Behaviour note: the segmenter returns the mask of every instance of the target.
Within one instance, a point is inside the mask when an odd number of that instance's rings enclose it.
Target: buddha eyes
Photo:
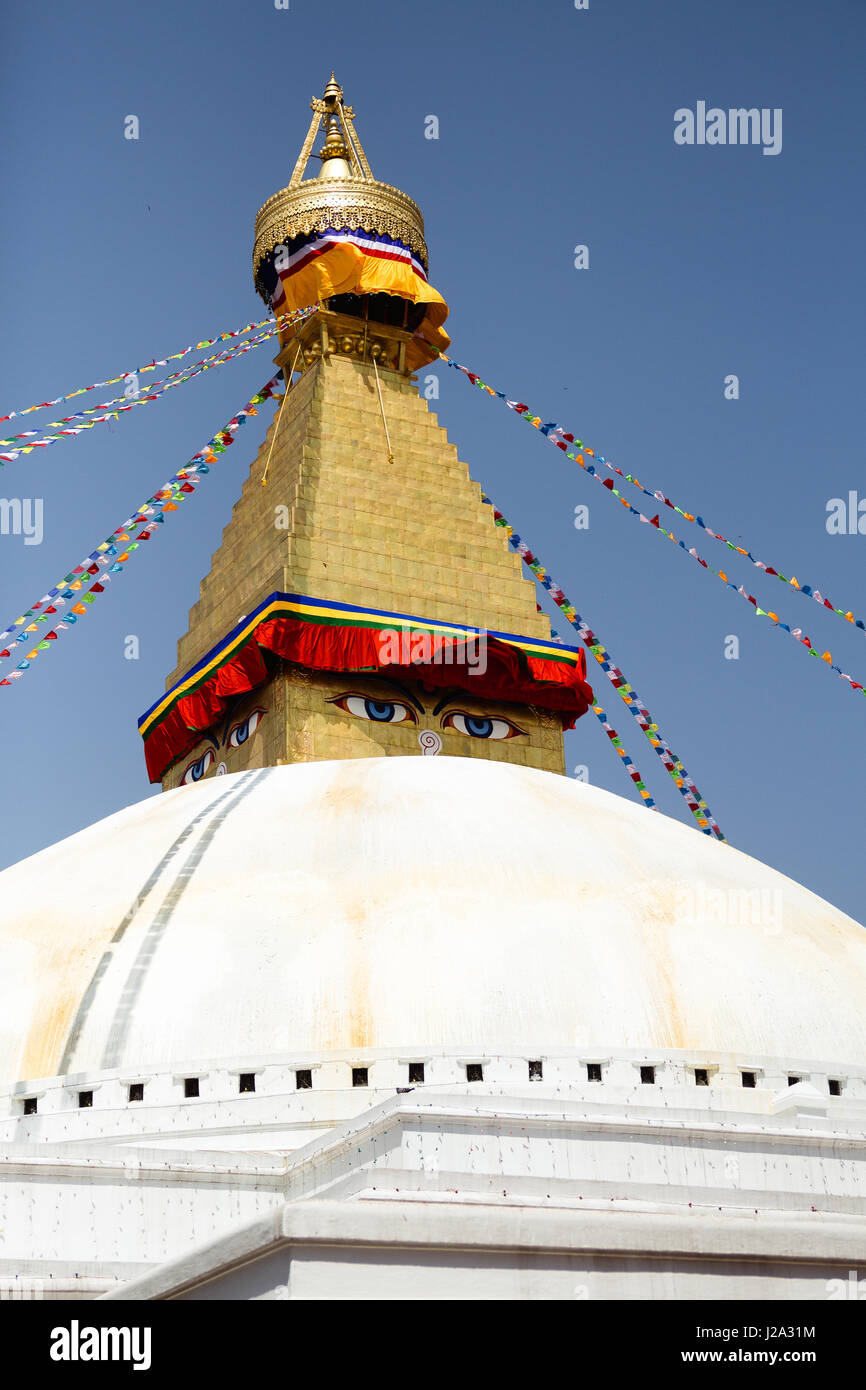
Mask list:
[[[416,713],[408,705],[395,701],[373,698],[357,694],[348,693],[328,701],[342,710],[356,717],[372,722],[395,724],[402,723],[418,724]],[[507,719],[470,714],[464,711],[453,711],[443,715],[441,725],[442,729],[451,729],[465,736],[477,739],[504,740],[520,735],[525,732]]]
[[[524,732],[507,719],[478,716],[462,712],[450,712],[443,718],[443,728],[452,729],[471,738],[500,740],[514,737]]]
[[[209,749],[194,763],[187,768],[181,780],[180,785],[188,785],[202,779],[214,761],[214,751]]]
[[[394,701],[380,700],[357,695],[347,694],[329,702],[358,718],[365,719],[372,722],[391,723],[417,722],[414,713],[408,706]]]
[[[255,732],[265,713],[265,709],[257,708],[250,713],[245,720],[234,725],[229,732],[223,746],[229,749],[241,747]],[[215,753],[213,749],[208,749],[198,760],[188,766],[181,779],[180,785],[189,785],[202,779],[208,772],[214,763]],[[221,762],[218,772],[227,772],[226,764]]]
[[[230,748],[238,747],[247,741],[255,731],[265,711],[259,708],[252,712],[244,721],[234,726],[230,731],[227,742]]]

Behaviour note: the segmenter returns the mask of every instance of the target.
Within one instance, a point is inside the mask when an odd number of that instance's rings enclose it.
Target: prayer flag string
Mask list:
[[[6,661],[17,646],[29,647],[22,660],[0,680],[0,686],[7,686],[21,677],[40,653],[49,649],[64,631],[75,625],[139,546],[154,535],[169,513],[176,511],[185,498],[193,494],[198,483],[225,450],[234,442],[237,431],[248,417],[258,415],[257,407],[274,395],[279,373],[250,399],[241,410],[123,523],[0,635],[0,661]],[[68,606],[68,611],[58,618],[59,610]]]
[[[609,723],[605,710],[599,704],[593,704],[592,708],[616,751],[622,760],[631,779],[641,795],[644,805],[649,809],[658,811],[657,805],[647,790],[643,781],[636,767],[627,753],[617,732]]]
[[[193,351],[203,350],[217,343],[233,339],[266,328],[277,330],[304,317],[319,306],[315,304],[305,309],[247,324],[239,329],[222,333],[213,338],[200,341],[162,359],[153,359],[148,363],[114,377],[97,382],[51,400],[32,405],[20,411],[13,411],[6,415],[0,415],[1,422],[56,405],[96,389],[100,389],[156,369],[182,357]]]
[[[527,420],[606,489],[614,495],[628,512],[675,544],[752,606],[756,616],[765,616],[778,628],[784,631],[808,649],[811,655],[819,658],[854,690],[866,694],[863,684],[855,680],[834,663],[830,651],[820,652],[801,628],[791,627],[774,612],[760,607],[755,597],[729,579],[726,573],[716,569],[700,556],[695,548],[690,548],[671,531],[662,526],[658,515],[651,518],[632,505],[615,487],[612,480],[601,477],[593,463],[587,463],[582,454],[570,451],[564,437],[559,439],[552,436],[560,427],[545,424],[522,403],[510,400],[501,392],[490,387],[465,367],[440,353],[440,358],[461,372],[476,386],[488,394],[501,399],[514,411]],[[793,580],[787,580],[774,569],[754,560],[750,553],[726,541],[730,548],[745,555],[766,572],[776,576],[845,618],[861,629],[866,628],[863,621],[832,606],[817,590]],[[649,496],[667,501],[661,494],[651,493],[631,476],[623,474],[584,446],[580,440],[574,440],[575,446],[637,486]],[[674,508],[688,520],[694,521],[716,539],[725,540],[698,518]]]
[[[513,529],[502,513],[494,507],[494,523],[505,530],[512,547],[561,609],[565,617],[578,632],[587,649],[602,668],[659,757],[687,804],[704,834],[714,834],[722,842],[726,838],[682,763],[661,735],[657,724],[619,668],[614,665],[607,650],[581,617],[562,590],[558,587],[527,545]],[[482,496],[482,501],[493,506],[489,497]]]
[[[592,708],[609,738],[617,753],[621,757],[631,779],[640,793],[644,805],[649,809],[658,810],[657,804],[649,793],[639,772],[625,749],[621,738],[608,721],[606,712],[599,704],[593,704]],[[551,636],[556,641],[561,641],[557,630],[551,627]],[[545,610],[536,602],[537,613],[544,614]]]
[[[129,397],[123,396],[53,422],[43,428],[73,426],[60,429],[60,434],[46,435],[39,430],[27,431],[0,440],[0,465],[29,453],[35,448],[45,447],[66,437],[75,436],[97,424],[119,419],[120,415],[136,406],[149,404],[170,389],[185,383],[204,371],[224,363],[255,348],[275,335],[279,330],[271,324],[263,333],[181,370],[165,379],[154,383],[146,394]],[[310,315],[314,309],[308,308],[294,314],[293,321],[298,322]],[[100,415],[98,411],[108,412]],[[91,415],[96,418],[87,419]]]

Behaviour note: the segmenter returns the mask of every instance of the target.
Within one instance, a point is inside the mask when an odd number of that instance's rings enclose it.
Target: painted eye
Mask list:
[[[463,712],[454,712],[446,715],[443,721],[443,728],[451,728],[471,738],[500,740],[514,737],[524,732],[508,720],[471,715]]]
[[[212,764],[214,760],[214,755],[213,751],[209,749],[203,754],[201,758],[187,768],[181,780],[180,785],[187,785],[201,780]]]
[[[330,701],[342,709],[356,717],[373,722],[390,723],[416,722],[415,715],[406,705],[396,702],[371,698],[358,695],[348,694]]]
[[[240,746],[250,738],[258,726],[265,711],[259,707],[251,713],[246,720],[234,726],[231,730],[228,737],[228,746],[232,748]]]

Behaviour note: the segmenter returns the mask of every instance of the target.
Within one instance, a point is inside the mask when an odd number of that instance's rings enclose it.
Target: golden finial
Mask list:
[[[350,151],[344,137],[339,117],[335,111],[331,114],[324,116],[326,141],[318,155],[322,162],[321,179],[350,178],[352,173],[350,165]]]

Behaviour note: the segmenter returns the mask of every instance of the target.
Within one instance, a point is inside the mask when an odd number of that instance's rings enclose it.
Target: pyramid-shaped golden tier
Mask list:
[[[302,376],[291,387],[258,452],[178,646],[178,667],[166,680],[169,689],[272,594],[297,594],[307,599],[551,641],[549,620],[537,610],[534,583],[522,577],[520,563],[456,450],[406,373],[334,351],[306,363]],[[268,678],[228,704],[173,763],[161,779],[165,790],[202,777],[294,762],[439,752],[530,766],[557,773],[564,772],[562,719],[555,711],[499,696],[481,699],[468,684],[433,690],[422,669],[396,693],[386,671],[315,669],[281,659],[270,663]],[[299,350],[288,344],[278,361]]]
[[[494,526],[492,508],[481,501],[481,491],[412,381],[396,372],[381,371],[380,380],[394,463],[390,463],[373,365],[335,355],[310,367],[290,391],[255,460],[189,618],[189,632],[178,643],[178,669],[168,677],[168,688],[268,594],[281,591],[551,640],[549,620],[537,611],[534,583],[522,577],[519,558],[509,550],[504,534]],[[269,454],[267,486],[261,482]]]

